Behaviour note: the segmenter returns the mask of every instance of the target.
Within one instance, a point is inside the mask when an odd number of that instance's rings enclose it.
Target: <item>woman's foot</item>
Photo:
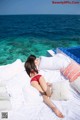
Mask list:
[[[58,117],[63,118],[64,118],[63,114],[56,108],[52,108],[52,109]]]

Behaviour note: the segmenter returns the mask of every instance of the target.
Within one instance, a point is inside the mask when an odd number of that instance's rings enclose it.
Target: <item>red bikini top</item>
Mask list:
[[[33,77],[30,82],[35,81],[37,81],[40,85],[39,80],[41,76],[42,75],[37,75]]]

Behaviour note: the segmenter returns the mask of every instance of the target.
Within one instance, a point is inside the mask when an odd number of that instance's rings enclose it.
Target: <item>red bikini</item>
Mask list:
[[[39,80],[41,76],[42,75],[37,75],[33,77],[30,82],[35,81],[37,81],[40,85]]]

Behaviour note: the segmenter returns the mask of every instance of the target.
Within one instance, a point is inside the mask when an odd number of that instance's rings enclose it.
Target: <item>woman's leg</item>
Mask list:
[[[56,115],[61,118],[64,118],[63,114],[61,113],[51,101],[50,98],[45,95],[43,95],[43,99],[46,104],[51,108],[53,112],[55,112]]]

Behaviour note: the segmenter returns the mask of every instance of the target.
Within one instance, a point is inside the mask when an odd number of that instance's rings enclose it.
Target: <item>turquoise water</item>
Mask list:
[[[42,55],[46,55],[46,51],[50,49],[55,49],[58,47],[70,47],[79,46],[80,44],[80,16],[78,15],[74,16],[76,15],[69,16],[71,15],[19,15],[15,16],[15,15],[13,16],[0,16],[0,65],[11,63],[15,61],[16,59],[20,59],[23,61],[25,61],[27,57],[31,54],[33,54],[37,55],[37,57]]]

